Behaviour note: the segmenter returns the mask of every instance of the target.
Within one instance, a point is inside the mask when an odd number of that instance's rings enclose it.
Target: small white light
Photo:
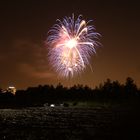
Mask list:
[[[69,67],[68,70],[71,71],[72,71],[72,68]]]
[[[53,104],[51,104],[50,107],[55,107],[55,105]]]

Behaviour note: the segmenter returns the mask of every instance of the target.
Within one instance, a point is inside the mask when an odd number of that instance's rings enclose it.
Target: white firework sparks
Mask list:
[[[69,76],[73,76],[74,74],[79,73],[85,69],[88,64],[89,66],[89,60],[92,54],[96,53],[95,47],[98,46],[98,37],[100,34],[96,32],[94,27],[90,25],[88,25],[90,21],[86,22],[87,21],[83,20],[81,14],[75,21],[74,15],[71,17],[65,17],[62,21],[58,20],[57,21],[58,23],[53,26],[49,32],[49,35],[47,41],[49,45],[49,60],[51,64],[58,73],[59,75],[67,77]]]

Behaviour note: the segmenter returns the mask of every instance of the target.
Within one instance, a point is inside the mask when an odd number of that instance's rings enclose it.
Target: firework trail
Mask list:
[[[74,15],[71,17],[65,17],[62,21],[58,20],[57,19],[57,24],[56,24],[50,29],[48,39],[47,37],[47,42],[49,45],[49,60],[51,64],[58,73],[59,75],[67,77],[81,72],[85,69],[87,65],[90,65],[89,60],[92,54],[96,53],[95,49],[99,44],[97,40],[100,35],[99,33],[95,32],[95,28],[93,26],[89,25],[88,25],[90,21],[86,22],[87,21],[83,20],[81,14],[75,21]]]

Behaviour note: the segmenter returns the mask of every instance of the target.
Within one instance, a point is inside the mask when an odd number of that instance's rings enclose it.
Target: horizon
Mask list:
[[[33,88],[41,86],[47,86],[45,85],[49,86],[53,86],[55,88],[60,85],[61,85],[65,88],[69,88],[68,89],[75,86],[83,86],[83,87],[87,86],[91,89],[96,89],[94,88],[101,86],[99,85],[104,85],[105,82],[107,82],[107,80],[110,80],[111,84],[113,82],[118,82],[121,86],[122,84],[122,86],[126,84],[127,78],[131,78],[132,79],[134,84],[136,85],[139,90],[140,88],[140,86],[136,83],[135,79],[134,79],[131,77],[126,77],[125,81],[123,82],[121,82],[117,80],[113,80],[109,78],[108,78],[97,85],[89,86],[91,85],[83,84],[79,84],[79,83],[68,85],[63,84],[60,82],[59,82],[55,84],[44,84],[46,83],[42,84],[34,85],[32,86],[28,85],[27,87],[21,88],[16,87],[16,85],[10,84],[12,85],[7,85],[9,86],[2,88],[1,86],[0,89],[5,90],[9,88],[9,87],[13,87],[17,89],[15,90],[27,90],[29,88]]]

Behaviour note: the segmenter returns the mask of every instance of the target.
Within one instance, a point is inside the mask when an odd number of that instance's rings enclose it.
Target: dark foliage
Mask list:
[[[129,77],[126,80],[125,84],[121,84],[117,81],[112,81],[108,78],[104,83],[99,85],[99,86],[92,89],[87,86],[79,85],[73,85],[75,86],[69,88],[65,87],[59,83],[55,88],[53,85],[46,85],[42,86],[40,85],[37,87],[30,87],[26,90],[18,90],[14,96],[12,93],[7,92],[3,94],[1,89],[0,92],[0,106],[1,108],[14,107],[18,107],[37,106],[43,106],[44,102],[49,104],[54,103],[54,102],[58,104],[68,101],[73,101],[73,104],[76,105],[78,101],[119,101],[125,99],[127,99],[140,98],[140,91],[137,87],[133,79]]]

